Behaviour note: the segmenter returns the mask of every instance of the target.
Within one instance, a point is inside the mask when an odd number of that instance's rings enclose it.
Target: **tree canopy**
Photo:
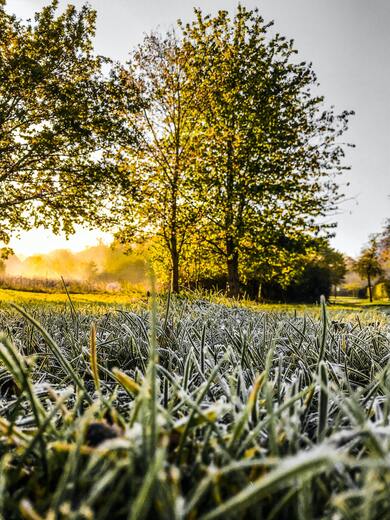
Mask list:
[[[124,98],[134,99],[140,110],[136,113],[126,111],[129,125],[137,139],[137,146],[124,142],[117,156],[121,170],[132,187],[132,196],[127,199],[121,217],[123,225],[117,235],[122,242],[143,241],[157,238],[163,245],[169,259],[173,291],[179,292],[179,264],[183,248],[192,238],[200,213],[201,200],[195,198],[194,181],[191,175],[191,165],[196,158],[195,147],[199,118],[198,114],[201,101],[199,86],[188,78],[187,69],[191,58],[173,32],[163,36],[155,33],[146,37],[143,42],[132,54],[126,67],[119,66],[115,72],[118,84]]]
[[[98,223],[108,216],[106,209],[112,196],[124,179],[117,175],[117,168],[104,152],[113,145],[112,133],[116,124],[112,92],[116,86],[104,77],[102,68],[106,60],[94,54],[93,45],[96,13],[86,5],[78,11],[71,5],[59,16],[56,12],[58,2],[54,1],[35,15],[35,21],[23,23],[7,13],[4,6],[0,7],[0,239],[7,244],[11,232],[41,225],[52,228],[56,233],[60,230],[71,232],[75,223]]]
[[[76,224],[116,226],[118,240],[131,246],[135,241],[153,245],[169,271],[173,291],[178,292],[181,279],[220,273],[226,277],[230,294],[237,297],[247,280],[286,285],[301,272],[304,261],[331,235],[334,224],[328,221],[342,197],[336,177],[348,167],[344,164],[345,146],[339,139],[346,130],[351,112],[335,113],[317,93],[317,79],[311,65],[299,60],[294,44],[272,30],[272,23],[266,23],[257,11],[239,5],[233,17],[223,10],[213,17],[196,10],[194,22],[179,25],[164,35],[152,32],[131,55],[126,66],[96,55],[93,48],[96,14],[87,4],[78,11],[70,5],[62,14],[57,14],[57,0],[37,14],[33,22],[22,22],[7,13],[2,2],[0,9],[0,240],[7,243],[12,231],[42,225],[70,233]]]
[[[367,285],[369,293],[369,298],[371,303],[373,301],[372,286],[374,278],[382,274],[382,270],[378,246],[377,237],[373,236],[370,240],[369,245],[365,248],[362,251],[354,266],[354,270],[364,279],[367,280]]]
[[[204,218],[201,234],[203,241],[226,265],[231,293],[238,295],[241,275],[249,265],[250,271],[261,278],[288,277],[293,271],[294,262],[313,245],[313,237],[332,227],[319,219],[334,210],[341,198],[335,176],[346,168],[343,162],[344,150],[338,139],[346,129],[350,113],[345,111],[339,115],[324,108],[324,99],[312,93],[318,82],[310,64],[298,61],[293,43],[278,34],[274,35],[257,10],[251,11],[239,5],[234,18],[226,11],[222,11],[214,18],[197,11],[197,20],[184,28],[184,44],[191,47],[195,56],[192,73],[194,81],[203,80],[205,87],[202,134],[197,151],[197,177],[204,208]]]
[[[256,276],[264,281],[279,278],[287,282],[295,272],[295,266],[310,248],[316,248],[316,236],[329,234],[334,224],[324,223],[323,217],[334,211],[342,195],[338,190],[337,175],[345,169],[344,147],[338,140],[346,129],[350,113],[345,111],[338,115],[324,107],[324,99],[312,93],[318,82],[310,64],[298,61],[293,43],[278,35],[271,35],[270,27],[257,12],[239,6],[234,17],[222,10],[214,18],[196,10],[196,20],[188,25],[179,24],[178,37],[171,34],[165,38],[154,34],[147,38],[134,54],[127,70],[121,72],[126,88],[137,89],[144,107],[137,121],[137,131],[142,146],[121,151],[124,167],[135,189],[129,201],[121,238],[137,235],[147,239],[160,236],[170,257],[174,291],[178,290],[180,265],[192,258],[194,262],[212,257],[221,269],[226,269],[231,295],[239,295],[241,278]]]

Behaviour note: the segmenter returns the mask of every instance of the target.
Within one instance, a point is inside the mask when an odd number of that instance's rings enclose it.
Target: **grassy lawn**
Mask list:
[[[386,305],[390,305],[390,299],[375,300],[371,303],[368,298],[366,299],[344,296],[335,298],[330,296],[330,303],[333,304],[338,305],[361,306],[371,306]]]
[[[39,292],[21,291],[6,289],[0,289],[0,303],[6,303],[29,304],[56,304],[67,303],[69,300],[67,295],[63,293],[47,293]],[[134,303],[145,297],[142,293],[134,293],[124,294],[107,294],[103,293],[79,294],[71,294],[70,297],[73,303],[77,304],[108,305],[126,305]]]
[[[141,303],[147,303],[147,299],[145,293],[134,291],[135,292],[109,294],[105,293],[93,293],[71,294],[70,298],[75,305],[129,306]],[[237,301],[227,298],[222,295],[207,296],[207,300],[230,307],[238,306],[254,310],[274,312],[294,312],[301,314],[307,311],[314,313],[319,309],[319,305],[313,304],[258,303],[248,300]],[[0,289],[0,305],[12,303],[22,304],[67,304],[69,300],[67,295],[63,293],[51,293],[11,290],[10,289]],[[369,310],[381,309],[390,311],[390,300],[375,301],[371,304],[368,300],[349,297],[339,297],[335,300],[332,296],[328,305],[328,311],[331,313],[342,310],[358,311],[361,312]],[[190,299],[202,299],[199,294],[189,295]]]

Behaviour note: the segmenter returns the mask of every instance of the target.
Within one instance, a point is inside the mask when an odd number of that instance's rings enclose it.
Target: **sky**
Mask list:
[[[355,144],[356,148],[348,150],[346,159],[351,168],[340,180],[347,198],[335,217],[338,225],[332,245],[341,251],[356,257],[370,234],[380,231],[385,219],[390,216],[390,62],[388,53],[390,48],[390,0],[245,0],[240,3],[250,8],[258,7],[265,20],[275,20],[275,30],[294,41],[302,59],[311,62],[320,82],[320,90],[329,106],[334,105],[337,110],[353,110],[357,113],[351,120],[349,132],[344,136],[345,141]],[[237,0],[89,0],[90,4],[97,10],[98,16],[95,46],[97,52],[122,61],[126,59],[128,52],[142,40],[143,35],[157,28],[163,31],[175,24],[176,20],[190,21],[193,16],[193,7],[199,7],[205,12],[214,13],[219,9],[235,11]],[[17,254],[25,255],[65,247],[76,251],[94,243],[100,238],[107,242],[110,236],[96,232],[88,232],[79,228],[76,234],[67,242],[64,237],[56,237],[44,230],[34,230],[23,234],[20,239],[13,239],[11,245]],[[49,2],[48,0],[7,0],[8,11],[26,19]],[[72,0],[73,5],[82,6],[83,0]],[[60,0],[60,9],[70,1]]]

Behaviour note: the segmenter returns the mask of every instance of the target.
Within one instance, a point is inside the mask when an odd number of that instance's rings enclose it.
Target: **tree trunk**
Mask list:
[[[179,172],[178,166],[176,164],[172,186],[171,201],[170,244],[171,262],[172,266],[171,289],[172,293],[175,294],[179,293],[179,253],[177,233],[178,224],[177,220],[178,200],[177,201],[178,194]]]
[[[258,289],[256,301],[260,302],[261,304],[262,300],[262,282],[260,281]]]
[[[175,234],[171,239],[171,262],[172,266],[171,283],[171,290],[173,294],[179,293],[179,253],[177,247],[177,240]]]
[[[227,259],[228,281],[228,295],[235,298],[239,296],[240,292],[239,266],[239,257],[238,252],[234,246],[233,242],[228,239],[227,246]]]
[[[369,298],[371,304],[373,301],[372,293],[372,289],[371,278],[370,273],[367,273],[367,277],[369,293]]]
[[[225,217],[226,243],[227,270],[228,272],[228,296],[236,298],[240,295],[239,265],[239,254],[236,242],[232,233],[235,233],[234,218],[234,190],[233,143],[231,139],[229,139],[227,145],[227,166],[226,187],[227,209]]]

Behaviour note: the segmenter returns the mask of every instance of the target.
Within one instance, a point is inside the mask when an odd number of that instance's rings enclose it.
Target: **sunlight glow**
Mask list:
[[[112,234],[99,231],[91,231],[78,227],[75,234],[70,236],[68,240],[64,234],[55,235],[51,232],[42,228],[35,229],[23,233],[20,238],[16,238],[11,239],[9,246],[13,249],[16,255],[20,257],[25,257],[36,254],[45,254],[56,249],[67,249],[76,252],[95,245],[100,241],[108,245],[112,242]]]

